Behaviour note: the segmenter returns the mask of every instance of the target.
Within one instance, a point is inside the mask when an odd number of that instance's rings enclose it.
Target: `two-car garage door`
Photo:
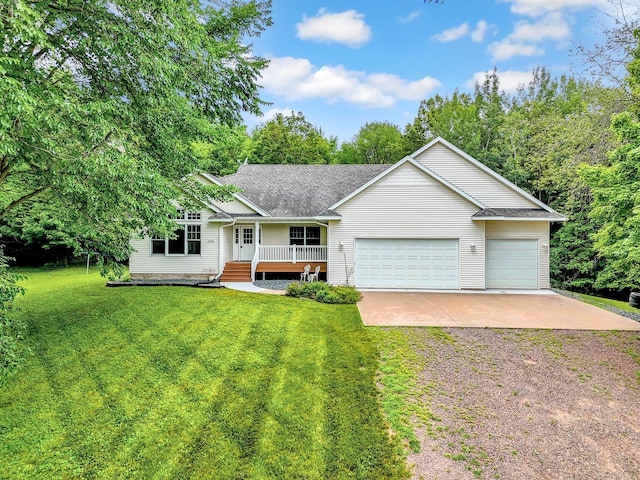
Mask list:
[[[459,244],[458,239],[356,239],[356,252],[355,283],[357,287],[366,288],[440,289],[459,289]]]

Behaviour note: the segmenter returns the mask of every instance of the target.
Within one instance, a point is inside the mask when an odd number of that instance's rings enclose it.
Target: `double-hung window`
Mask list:
[[[192,255],[199,255],[201,252],[201,225],[186,225],[186,238],[187,254]]]
[[[320,227],[290,226],[290,245],[320,245]]]

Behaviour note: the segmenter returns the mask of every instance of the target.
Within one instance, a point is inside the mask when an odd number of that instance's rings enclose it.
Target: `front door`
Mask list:
[[[255,250],[254,227],[242,227],[235,227],[234,237],[234,260],[241,261],[251,261],[253,258]]]

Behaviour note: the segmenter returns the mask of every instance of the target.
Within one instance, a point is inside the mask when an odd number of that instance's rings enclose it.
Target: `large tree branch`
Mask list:
[[[15,200],[2,210],[0,212],[0,219],[4,217],[9,211],[26,201],[38,195],[51,187],[47,186],[44,186],[16,200]]]
[[[1,162],[0,163],[0,184],[2,184],[5,180],[11,170],[11,168],[8,161],[6,157],[3,157]]]

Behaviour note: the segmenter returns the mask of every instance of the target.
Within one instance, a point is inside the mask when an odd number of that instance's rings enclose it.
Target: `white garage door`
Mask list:
[[[538,289],[538,240],[530,240],[492,239],[487,241],[486,258],[486,288]]]
[[[390,288],[459,289],[458,244],[458,239],[356,239],[356,252],[355,283],[357,287],[370,288]]]

